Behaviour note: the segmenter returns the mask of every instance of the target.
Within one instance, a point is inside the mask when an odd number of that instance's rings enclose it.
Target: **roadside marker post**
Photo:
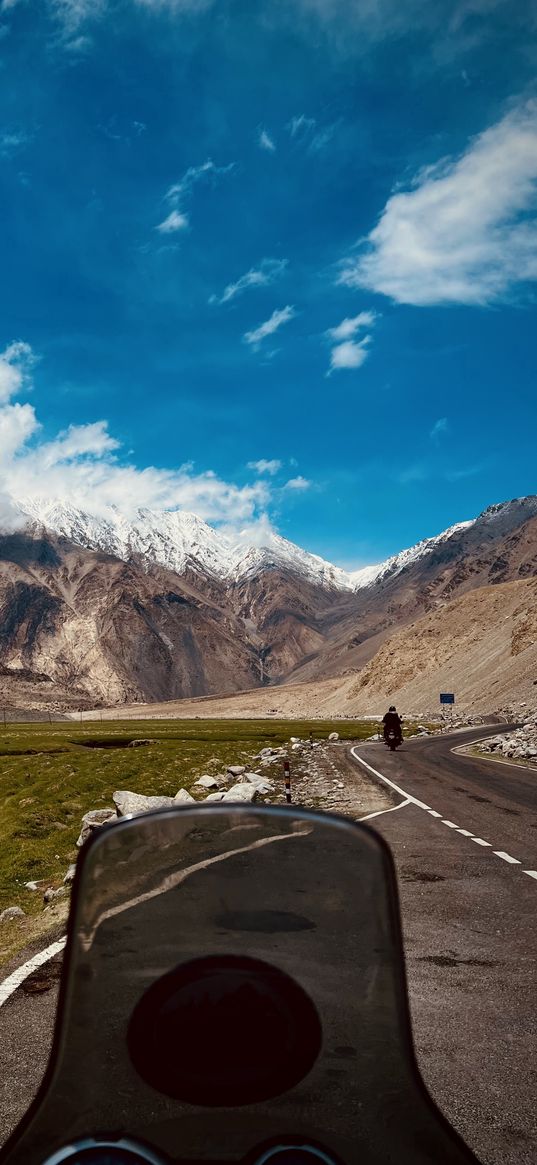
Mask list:
[[[291,787],[290,768],[290,764],[289,760],[284,760],[283,764],[284,770],[285,791],[286,803],[289,804],[291,803]]]

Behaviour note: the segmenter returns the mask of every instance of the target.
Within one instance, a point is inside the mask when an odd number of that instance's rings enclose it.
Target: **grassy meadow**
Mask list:
[[[70,862],[76,859],[76,842],[83,814],[92,808],[113,807],[112,794],[118,788],[150,795],[174,795],[181,787],[199,795],[191,786],[202,773],[217,774],[231,764],[248,764],[261,747],[283,744],[293,736],[325,740],[329,732],[337,731],[342,739],[363,739],[375,729],[370,721],[277,721],[269,720],[182,720],[38,723],[9,723],[0,727],[0,910],[18,904],[30,918],[43,912],[42,892],[24,890],[24,882],[35,881],[46,886],[59,886]],[[18,932],[24,932],[25,919],[0,922],[0,956],[12,948]],[[155,743],[133,749],[126,746],[133,739],[149,739]]]

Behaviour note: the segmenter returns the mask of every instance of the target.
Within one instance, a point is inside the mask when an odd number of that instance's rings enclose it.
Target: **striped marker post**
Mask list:
[[[290,763],[287,758],[283,763],[284,771],[285,791],[286,803],[290,804],[292,799],[291,798],[291,788],[290,767]]]

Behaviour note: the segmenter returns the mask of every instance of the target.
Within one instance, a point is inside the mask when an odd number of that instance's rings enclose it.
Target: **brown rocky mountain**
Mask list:
[[[371,586],[355,593],[353,608],[344,613],[331,630],[322,649],[312,658],[297,665],[284,681],[295,683],[337,674],[349,668],[360,668],[370,660],[394,628],[406,625],[425,613],[439,612],[452,599],[477,588],[537,576],[537,497],[528,497],[489,508],[472,524],[453,533],[449,539],[438,543],[429,552],[412,559],[398,571],[378,580]]]
[[[439,691],[453,691],[456,696],[455,712],[485,713],[514,706],[516,713],[537,703],[537,577],[526,580],[478,588],[446,603],[440,615],[435,611],[392,633],[367,665],[360,670],[307,683],[288,684],[202,699],[175,701],[153,705],[151,714],[164,717],[240,718],[274,716],[293,718],[381,715],[392,701],[406,715],[428,716],[440,712]],[[106,717],[147,715],[147,709],[131,707],[125,710],[108,709]]]
[[[125,563],[106,554],[82,549],[54,536],[32,538],[20,533],[0,538],[0,692],[5,706],[72,707],[139,699],[151,700],[241,689],[259,683],[259,663],[256,649],[246,642],[242,625],[228,609],[198,592],[183,579],[154,565],[145,571],[138,563]]]
[[[473,522],[389,560],[374,581],[355,590],[334,583],[330,571],[300,570],[300,551],[288,561],[260,554],[252,567],[233,577],[220,577],[190,558],[181,573],[154,562],[138,550],[125,560],[101,548],[90,549],[42,528],[0,537],[0,697],[7,706],[59,709],[136,701],[159,701],[242,691],[269,684],[286,685],[320,680],[365,668],[373,657],[388,678],[382,644],[396,631],[416,624],[424,615],[440,625],[449,604],[479,589],[497,589],[500,604],[503,592],[499,584],[523,581],[537,575],[537,498],[525,498],[491,508]],[[410,640],[402,639],[399,650],[410,650]]]

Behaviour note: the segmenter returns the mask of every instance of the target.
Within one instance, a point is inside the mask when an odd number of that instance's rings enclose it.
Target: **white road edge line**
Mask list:
[[[40,952],[19,967],[0,984],[0,1008],[17,989],[37,968],[62,951],[66,944],[66,937],[63,937]]]
[[[412,804],[423,809],[435,818],[441,819],[442,815],[404,790],[394,782],[374,768],[358,754],[354,746],[350,751],[352,756],[362,765],[382,781],[401,795],[404,799],[401,803],[387,810],[378,811],[357,820],[364,821]],[[455,830],[461,835],[468,838],[481,847],[492,848],[492,844],[481,838],[475,836],[470,831],[457,826],[447,819],[442,819],[441,823]],[[522,865],[520,861],[503,851],[492,851],[494,855],[502,859],[508,863]],[[522,870],[526,875],[537,880],[537,870]]]
[[[361,822],[366,821],[384,814],[392,812],[407,806],[411,802],[407,799],[398,804],[388,809],[373,812],[363,817],[356,819]]]
[[[357,754],[355,746],[350,751],[356,760],[382,781],[401,795],[406,801],[415,805],[429,812],[431,811],[430,807],[404,790],[394,782],[375,769],[366,761]]]

